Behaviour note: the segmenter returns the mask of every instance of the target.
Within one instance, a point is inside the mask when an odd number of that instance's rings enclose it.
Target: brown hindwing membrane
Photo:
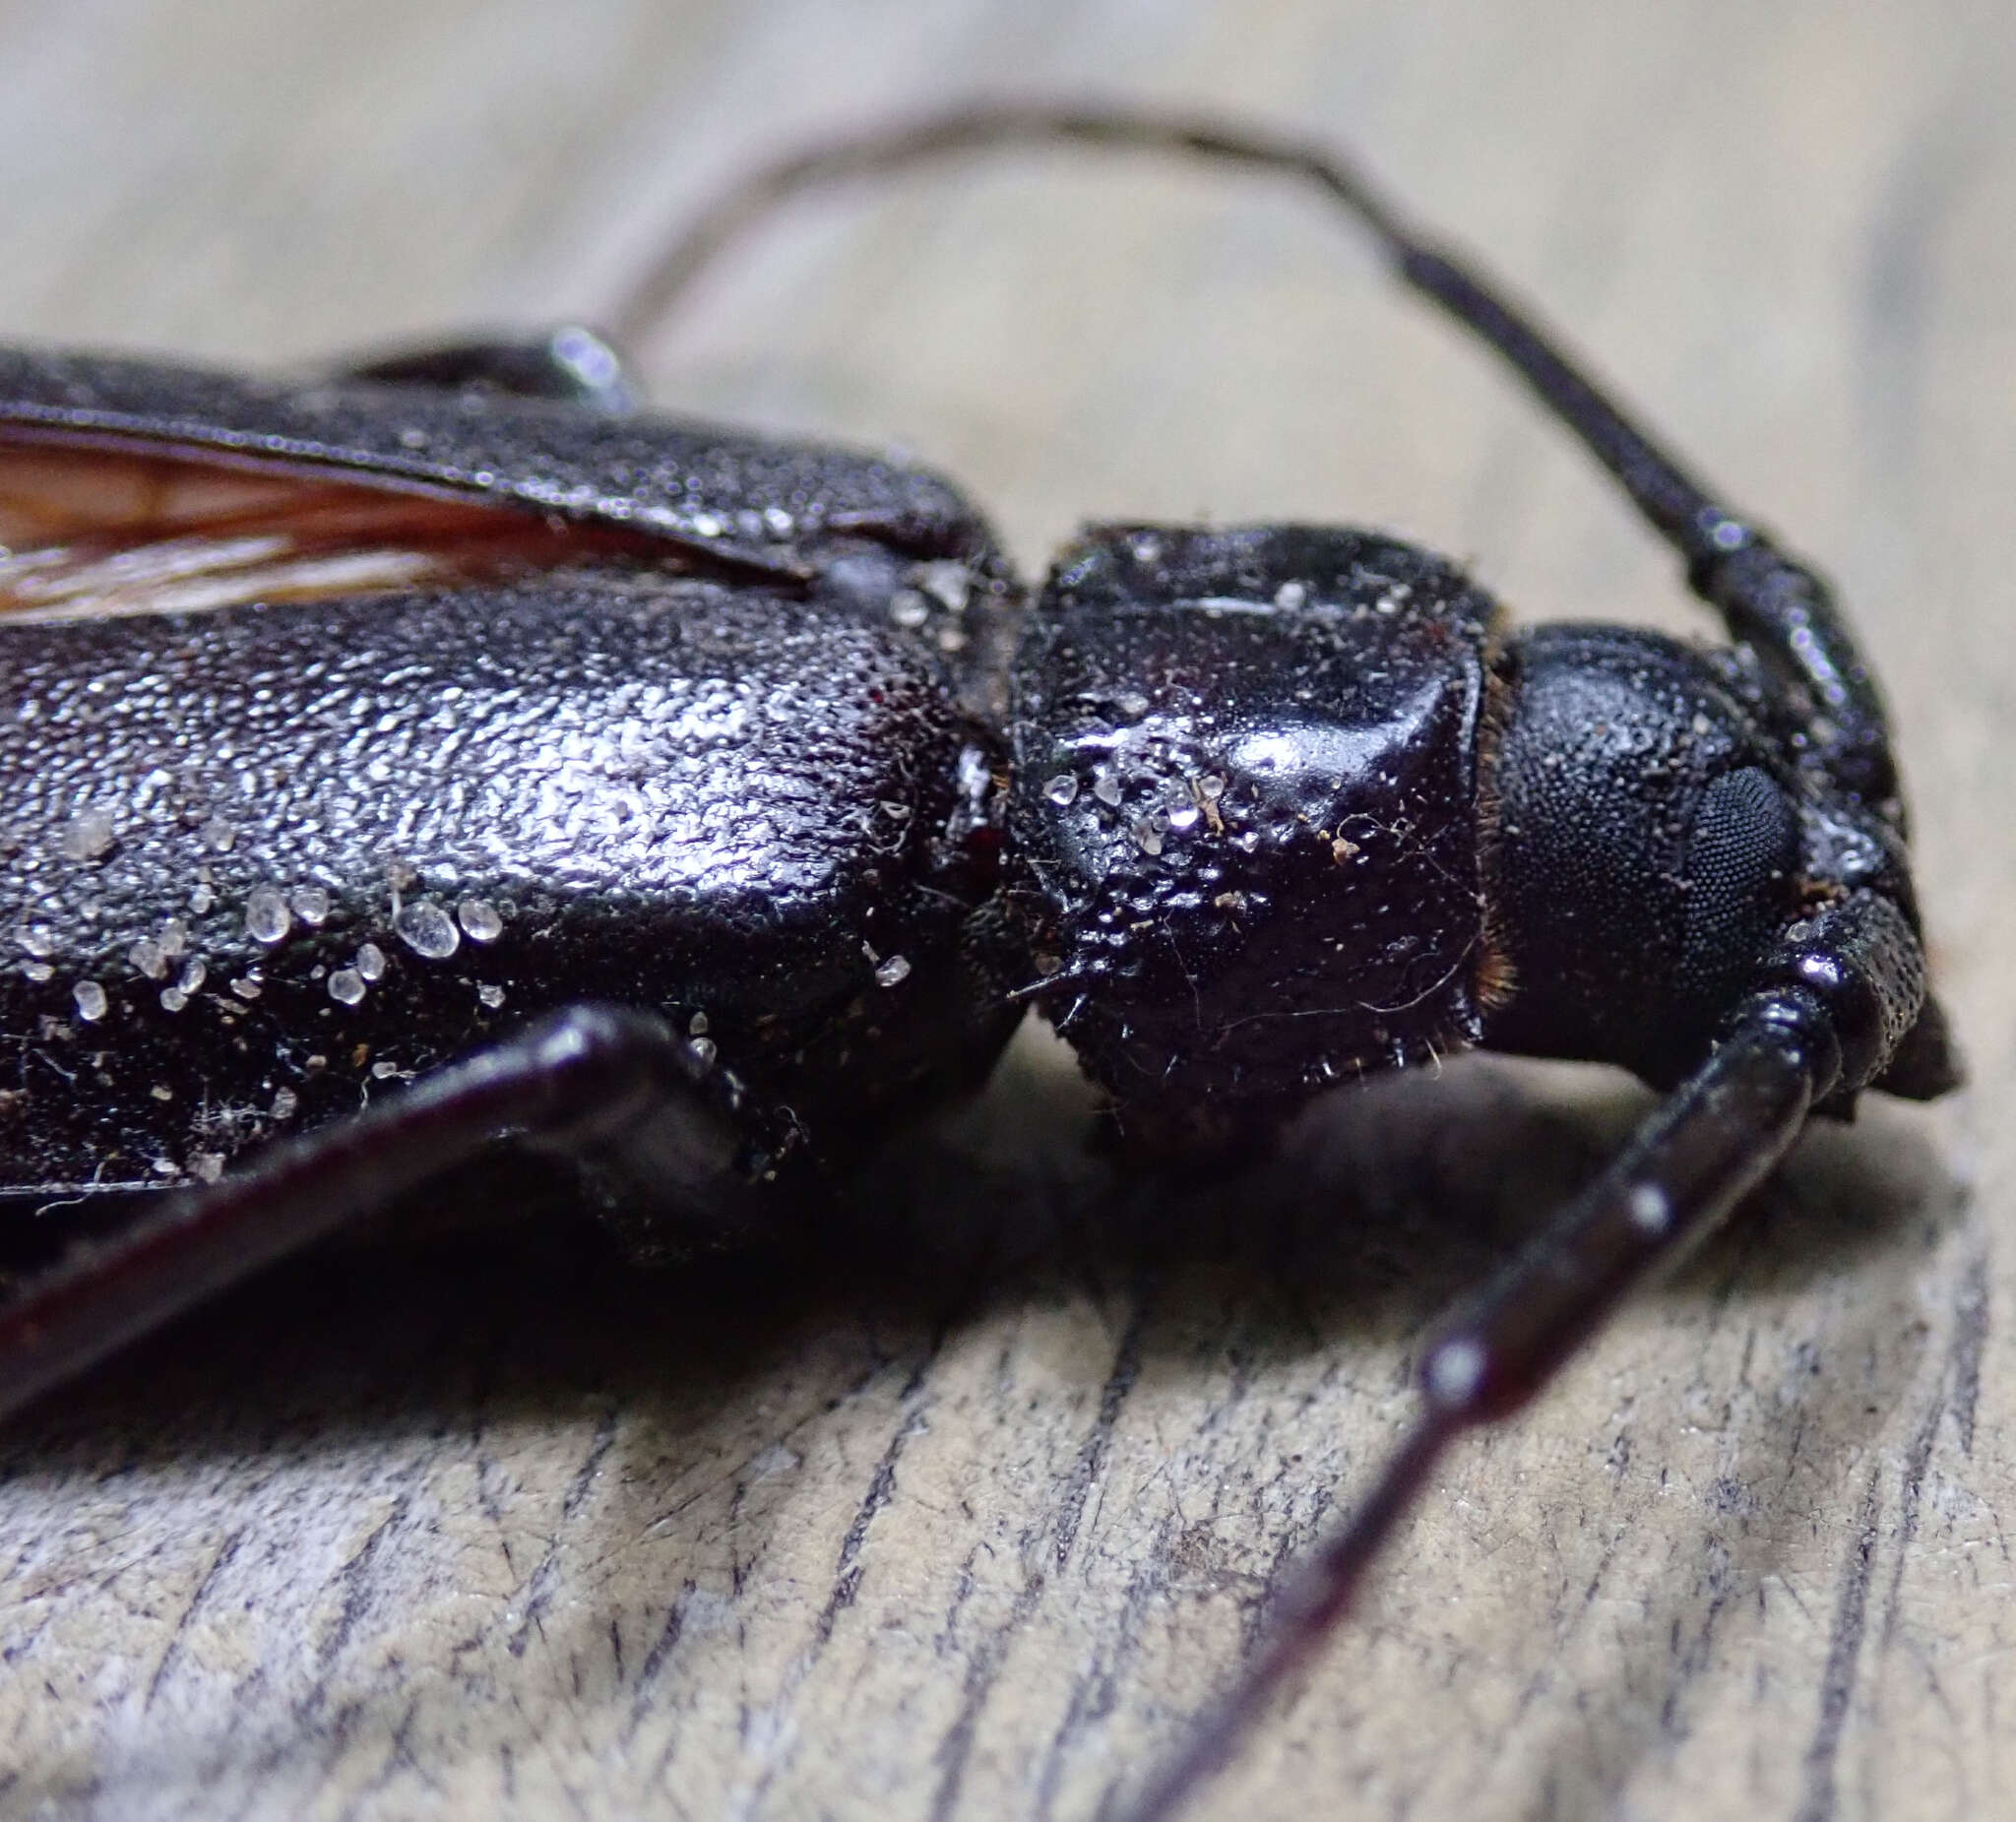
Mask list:
[[[178,454],[0,440],[0,615],[16,621],[54,621],[370,595],[599,562],[648,560],[658,567],[679,566],[678,552],[663,540],[616,527],[584,525],[500,506],[303,472],[285,466],[228,465]]]

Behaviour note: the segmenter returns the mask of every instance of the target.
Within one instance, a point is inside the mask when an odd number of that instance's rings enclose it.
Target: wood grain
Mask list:
[[[1936,1110],[1871,1102],[1854,1129],[1816,1132],[1736,1228],[1602,1341],[1526,1422],[1465,1450],[1436,1484],[1353,1630],[1198,1815],[1950,1817],[1992,1813],[2016,1777],[1998,1678],[2016,1640],[2004,1505],[2016,1500],[2007,1225],[2016,1195],[2016,865],[2007,785],[2016,677],[2006,605],[2016,563],[2016,32],[2000,9],[1946,0],[1754,6],[1157,1],[712,4],[102,3],[0,8],[0,330],[272,365],[448,327],[598,312],[710,186],[791,139],[978,90],[1180,97],[1334,132],[1550,309],[1700,465],[1833,569],[1885,669],[1902,734],[1937,970],[1975,1066],[1972,1089]],[[1405,1367],[1420,1326],[1585,1172],[1645,1101],[1604,1072],[1466,1061],[1316,1109],[1258,1171],[1177,1193],[1123,1178],[1090,1146],[1090,1100],[1052,1045],[1030,1033],[983,1102],[885,1162],[851,1198],[861,1228],[804,1254],[639,1279],[548,1230],[475,1247],[359,1247],[284,1271],[9,1427],[0,1456],[0,1814],[65,1818],[264,1816],[1093,1817],[1173,1739],[1253,1639],[1269,1579],[1360,1481],[1406,1410]],[[1202,176],[1040,157],[804,206],[728,263],[643,352],[661,400],[700,411],[916,449],[970,483],[1031,568],[1084,516],[1327,517],[1390,526],[1465,557],[1530,617],[1605,614],[1695,627],[1667,561],[1486,363],[1383,292],[1362,250],[1295,199]]]

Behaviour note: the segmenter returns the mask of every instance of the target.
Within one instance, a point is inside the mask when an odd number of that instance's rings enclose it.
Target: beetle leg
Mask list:
[[[618,1165],[629,1177],[648,1178],[656,1195],[705,1213],[724,1213],[768,1160],[746,1158],[754,1137],[738,1086],[712,1058],[650,1014],[587,1005],[555,1014],[513,1037],[445,1067],[351,1119],[268,1150],[247,1169],[205,1189],[175,1194],[119,1239],[63,1264],[0,1310],[0,1417],[234,1282],[507,1139]]]
[[[598,333],[579,325],[563,325],[542,336],[506,340],[466,341],[406,348],[342,363],[339,370],[344,378],[412,385],[454,392],[472,390],[563,402],[617,416],[635,410],[641,397],[617,351]]]
[[[1639,1129],[1622,1153],[1478,1295],[1435,1330],[1418,1357],[1421,1412],[1350,1521],[1308,1558],[1281,1596],[1272,1632],[1240,1680],[1123,1814],[1124,1822],[1164,1822],[1223,1764],[1286,1680],[1305,1665],[1346,1614],[1371,1563],[1404,1519],[1448,1446],[1466,1429],[1507,1418],[1524,1407],[1644,1280],[1711,1232],[1792,1149],[1812,1105],[1874,1080],[1916,1016],[1924,991],[1923,961],[1900,911],[1872,894],[1858,894],[1790,931],[1764,968],[1764,987],[1735,1013],[1720,1045]]]

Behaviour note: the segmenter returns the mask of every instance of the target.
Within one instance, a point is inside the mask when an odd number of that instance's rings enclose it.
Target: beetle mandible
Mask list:
[[[1420,1414],[1355,1515],[1283,1593],[1270,1642],[1129,1814],[1171,1814],[1325,1634],[1452,1438],[1519,1410],[1642,1278],[1721,1220],[1819,1114],[1845,1114],[1865,1088],[1929,1099],[1959,1078],[1922,957],[1903,808],[1880,694],[1823,582],[1665,454],[1476,268],[1423,238],[1335,153],[1235,125],[1101,108],[981,106],[786,159],[725,200],[641,289],[627,317],[642,322],[741,223],[807,183],[981,147],[1052,140],[1202,157],[1301,178],[1369,229],[1399,277],[1500,353],[1671,546],[1730,638],[1705,650],[1626,627],[1511,627],[1459,568],[1391,536],[1316,526],[1093,526],[1027,597],[981,518],[943,480],[906,465],[640,414],[608,345],[584,331],[383,358],[291,385],[84,354],[0,354],[0,630],[8,656],[0,730],[8,1043],[0,1186],[17,1205],[145,1192],[158,1204],[116,1241],[61,1264],[0,1313],[0,1410],[15,1407],[260,1264],[508,1142],[564,1162],[582,1195],[642,1255],[728,1241],[773,1223],[792,1184],[985,1072],[1030,1003],[1073,1044],[1126,1136],[1165,1157],[1221,1158],[1253,1144],[1333,1082],[1467,1046],[1620,1063],[1667,1096],[1619,1157],[1420,1351]]]

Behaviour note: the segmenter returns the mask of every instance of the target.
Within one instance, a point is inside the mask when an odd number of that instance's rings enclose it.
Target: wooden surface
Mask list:
[[[1936,1110],[1872,1102],[1855,1129],[1818,1132],[1726,1240],[1638,1307],[1514,1430],[1463,1450],[1435,1484],[1354,1628],[1198,1815],[1979,1817],[2009,1805],[2016,1384],[2009,1332],[2016,847],[2010,838],[2016,549],[2016,26],[1989,4],[1534,4],[825,3],[402,5],[359,0],[46,6],[0,8],[0,331],[274,364],[434,329],[604,310],[671,222],[715,182],[802,132],[985,88],[1181,96],[1334,132],[1549,308],[1704,469],[1832,567],[1883,665],[1901,728],[1936,968],[1974,1064],[1973,1088]],[[1090,1100],[1053,1049],[1032,1036],[976,1109],[890,1160],[856,1198],[874,1229],[827,1258],[636,1279],[545,1232],[479,1249],[353,1251],[282,1273],[9,1427],[0,1450],[0,1814],[29,1817],[1093,1817],[1172,1740],[1252,1640],[1267,1580],[1361,1481],[1407,1407],[1404,1373],[1418,1327],[1582,1174],[1645,1101],[1603,1072],[1464,1063],[1317,1109],[1252,1176],[1180,1194],[1126,1182],[1086,1146]],[[917,450],[970,482],[1031,567],[1083,515],[1306,516],[1385,524],[1465,557],[1528,616],[1606,614],[1693,627],[1669,563],[1486,364],[1382,291],[1361,249],[1300,203],[1217,180],[1040,158],[793,211],[642,350],[662,402]]]

